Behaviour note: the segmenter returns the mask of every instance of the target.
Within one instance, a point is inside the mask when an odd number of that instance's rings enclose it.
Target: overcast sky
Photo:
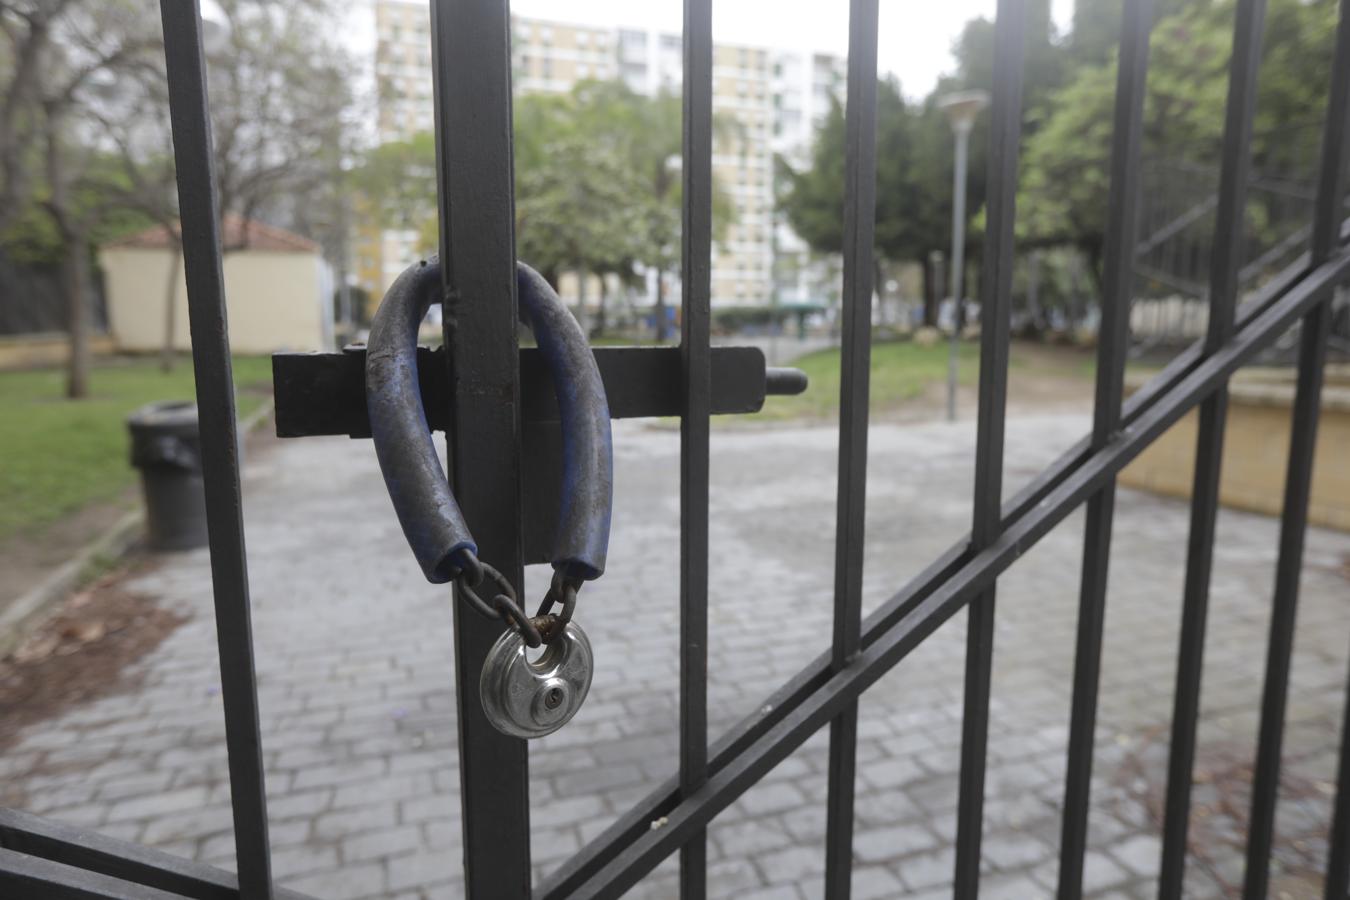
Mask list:
[[[878,39],[879,71],[898,75],[905,95],[915,99],[928,94],[941,74],[954,70],[951,48],[967,20],[981,16],[993,19],[997,0],[880,0],[880,26]],[[715,41],[788,49],[817,50],[846,55],[848,0],[713,0]],[[633,26],[679,33],[683,25],[681,0],[513,0],[512,11],[526,16],[566,22],[612,26]],[[355,3],[348,7],[352,27],[340,29],[345,43],[360,57],[368,60],[374,48],[373,20],[367,5]],[[1074,0],[1051,0],[1054,19],[1062,34],[1070,25]],[[357,11],[364,6],[367,11],[364,17]]]
[[[950,48],[967,20],[980,16],[994,18],[996,0],[880,0],[879,70],[897,75],[907,96],[923,96],[929,92],[940,75],[955,68]],[[847,51],[847,0],[714,0],[714,37],[716,41],[783,48],[830,51],[842,55]],[[680,32],[683,8],[678,0],[513,0],[512,11],[526,16],[591,24],[632,25]],[[1051,0],[1054,19],[1063,32],[1071,21],[1073,0]]]

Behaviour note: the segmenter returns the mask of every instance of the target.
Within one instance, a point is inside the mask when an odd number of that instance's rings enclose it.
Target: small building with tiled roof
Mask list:
[[[237,216],[227,216],[222,226],[223,262],[231,351],[262,354],[283,350],[329,350],[333,346],[332,276],[315,242],[286,230]],[[161,350],[169,333],[175,349],[186,351],[190,346],[185,283],[175,237],[160,225],[102,245],[99,254],[107,300],[109,330],[119,351],[148,352]],[[175,280],[170,309],[169,282]]]

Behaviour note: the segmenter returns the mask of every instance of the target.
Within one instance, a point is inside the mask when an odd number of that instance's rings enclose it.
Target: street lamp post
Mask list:
[[[938,105],[947,115],[955,136],[955,157],[953,191],[953,219],[951,257],[952,327],[948,373],[947,413],[949,421],[955,421],[959,342],[962,324],[967,165],[969,136],[976,118],[989,101],[989,94],[982,90],[969,90],[946,95],[938,99]]]

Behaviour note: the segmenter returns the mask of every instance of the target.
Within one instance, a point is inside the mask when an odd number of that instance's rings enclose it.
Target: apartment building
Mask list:
[[[775,154],[797,165],[809,164],[813,133],[834,99],[843,100],[846,66],[842,58],[826,54],[744,46],[719,45],[714,48],[713,113],[730,126],[717,129],[713,161],[714,174],[735,209],[734,221],[714,251],[711,288],[714,306],[810,305],[838,291],[835,267],[813,262],[805,245],[775,213]],[[682,79],[682,39],[676,34],[621,27],[603,27],[516,17],[513,26],[514,89],[519,93],[568,92],[580,81],[620,79],[640,93],[678,92]],[[375,69],[379,99],[378,136],[381,141],[401,138],[432,127],[429,17],[425,0],[374,0],[377,35]],[[357,257],[368,264],[369,288],[378,295],[417,253],[414,234],[383,235],[379,241],[368,240]]]
[[[617,61],[615,46],[617,35],[615,29],[534,20],[516,16],[513,20],[513,89],[518,93],[566,93],[579,82],[590,80],[610,80],[616,77]]]
[[[772,152],[798,171],[810,167],[815,134],[834,102],[843,103],[846,87],[847,62],[844,57],[816,52],[776,52],[774,56],[771,90],[774,98]],[[821,304],[839,291],[840,265],[839,260],[821,260],[814,258],[807,245],[780,216],[771,222],[776,296],[780,305],[804,307]]]
[[[416,133],[433,130],[433,109],[429,9],[425,0],[374,0],[374,11],[376,35],[375,64],[378,139],[382,142],[404,138]]]

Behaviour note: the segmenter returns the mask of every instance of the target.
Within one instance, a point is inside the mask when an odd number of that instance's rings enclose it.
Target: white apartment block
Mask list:
[[[429,9],[425,0],[375,0],[374,7],[376,35],[374,67],[377,105],[377,135],[380,142],[402,139],[433,128],[433,97]]]
[[[796,171],[810,167],[815,135],[835,100],[843,104],[846,85],[846,59],[835,55],[809,52],[775,52],[771,88],[774,99],[772,149],[774,155],[781,157]],[[807,245],[785,221],[775,221],[773,235],[777,300],[784,305],[829,304],[827,299],[836,295],[840,289],[838,260],[820,260],[813,257]]]
[[[712,301],[718,307],[821,303],[838,291],[835,267],[813,263],[805,245],[775,213],[774,157],[780,154],[795,167],[809,164],[814,132],[834,99],[843,100],[846,67],[843,58],[827,54],[721,44],[714,47],[713,112],[734,125],[718,132],[712,166],[721,186],[734,202],[735,220],[713,252]],[[679,92],[682,79],[682,39],[676,34],[621,27],[599,27],[516,17],[513,24],[514,89],[519,93],[568,92],[580,81],[620,79],[640,93]],[[433,120],[429,17],[425,0],[375,0],[376,44],[375,73],[379,90],[378,139],[393,140],[431,129]],[[410,246],[405,259],[390,262],[383,270],[396,272],[414,257]],[[387,238],[385,251],[397,250]]]

